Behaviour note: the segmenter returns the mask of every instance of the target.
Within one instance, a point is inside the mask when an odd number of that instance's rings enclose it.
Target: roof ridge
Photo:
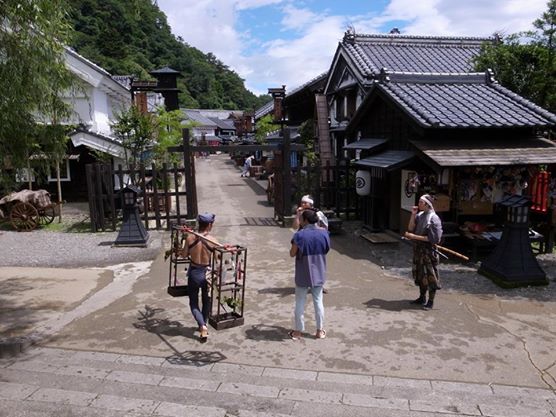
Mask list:
[[[494,83],[489,72],[473,72],[469,73],[461,72],[456,73],[438,72],[422,72],[400,71],[389,71],[384,68],[380,70],[379,80],[382,82],[418,83],[429,84],[431,83],[438,84],[452,83],[481,84]]]
[[[458,44],[467,43],[475,45],[485,42],[495,42],[495,37],[482,37],[460,36],[435,36],[413,35],[387,34],[358,34],[345,35],[343,41],[359,42],[374,43],[386,42],[391,43],[414,43],[418,42],[423,43],[437,43]]]

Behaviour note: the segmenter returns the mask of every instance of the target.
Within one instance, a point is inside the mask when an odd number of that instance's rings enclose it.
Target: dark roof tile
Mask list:
[[[421,124],[428,127],[455,128],[482,127],[518,127],[551,126],[556,125],[556,116],[490,80],[487,76],[479,74],[401,74],[388,74],[388,81],[377,84],[391,97],[412,117]]]
[[[481,46],[484,42],[492,42],[493,38],[424,37],[397,35],[357,35],[350,39],[345,39],[341,45],[364,77],[376,77],[383,67],[391,71],[451,73],[469,72],[473,70],[473,58],[479,54]]]

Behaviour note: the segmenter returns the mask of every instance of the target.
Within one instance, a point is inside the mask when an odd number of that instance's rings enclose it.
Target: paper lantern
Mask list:
[[[357,194],[361,196],[366,196],[370,194],[370,190],[371,178],[370,171],[364,170],[358,170],[356,173],[356,182],[355,180]]]

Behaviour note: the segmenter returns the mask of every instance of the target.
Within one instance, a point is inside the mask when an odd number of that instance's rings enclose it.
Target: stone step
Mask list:
[[[506,416],[551,416],[556,402],[554,393],[549,390],[491,385],[396,378],[368,375],[311,371],[243,365],[215,361],[207,362],[194,355],[165,358],[39,348],[11,360],[0,360],[0,400],[15,401],[22,411],[36,409],[36,403],[57,404],[77,408],[98,409],[113,413],[137,413],[141,415],[243,415],[289,415],[309,417],[315,415],[363,415],[400,416],[463,415]],[[69,410],[67,415],[88,415],[75,412]]]

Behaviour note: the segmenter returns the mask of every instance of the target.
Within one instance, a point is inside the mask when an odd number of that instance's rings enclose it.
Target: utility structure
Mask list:
[[[547,285],[548,281],[545,273],[539,265],[532,251],[529,233],[529,208],[532,203],[528,197],[516,195],[508,195],[500,203],[506,210],[506,222],[500,240],[492,254],[481,265],[478,272],[490,278],[501,287],[510,288],[534,285]]]

